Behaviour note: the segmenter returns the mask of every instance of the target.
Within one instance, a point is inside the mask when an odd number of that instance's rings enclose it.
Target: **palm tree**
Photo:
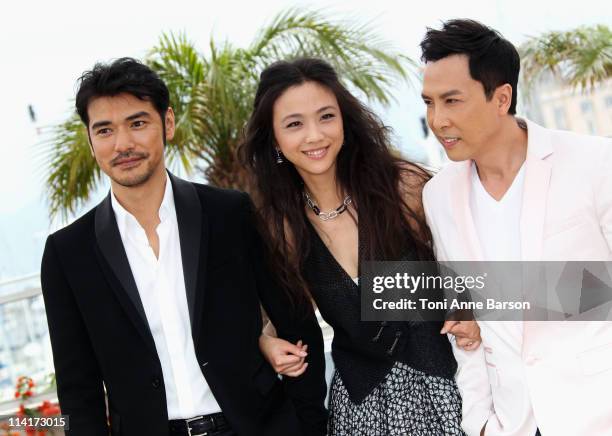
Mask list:
[[[168,85],[171,97],[171,104],[177,115],[177,126],[175,138],[165,149],[169,162],[178,160],[189,171],[194,169],[204,174],[211,185],[249,190],[247,179],[236,158],[236,149],[241,137],[242,130],[249,116],[259,75],[263,68],[277,60],[305,56],[314,56],[326,59],[336,68],[343,81],[371,101],[386,105],[390,102],[394,86],[400,81],[407,80],[408,73],[415,64],[375,34],[370,26],[353,22],[331,22],[317,12],[289,9],[279,14],[259,32],[248,48],[238,48],[227,42],[218,45],[212,38],[209,44],[209,53],[204,56],[184,34],[163,34],[157,45],[150,50],[146,61]],[[85,129],[74,114],[70,119],[55,128],[47,147],[48,157],[46,163],[49,204],[51,217],[61,214],[65,218],[84,202],[101,181],[101,174],[91,155]]]
[[[590,27],[583,26],[573,30],[562,32],[553,31],[531,38],[520,47],[522,62],[523,78],[529,88],[543,72],[548,71],[558,75],[565,81],[574,87],[579,86],[585,89],[612,77],[612,29],[604,24]]]

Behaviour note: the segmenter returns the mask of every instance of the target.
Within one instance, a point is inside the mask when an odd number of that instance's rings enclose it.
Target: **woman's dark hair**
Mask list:
[[[502,37],[500,33],[476,21],[467,19],[455,19],[444,22],[441,30],[428,28],[424,38],[420,45],[422,52],[421,59],[426,62],[439,60],[455,54],[463,54],[469,57],[469,69],[471,77],[483,85],[487,99],[491,99],[496,88],[507,83],[512,86],[512,101],[508,112],[513,115],[516,113],[517,95],[517,86],[520,68],[520,58],[518,52],[512,43]]]
[[[344,144],[337,155],[336,176],[342,190],[350,195],[358,215],[364,258],[374,260],[397,260],[405,252],[407,243],[421,260],[432,260],[431,236],[422,211],[421,193],[423,185],[429,178],[429,174],[418,166],[394,156],[389,148],[389,131],[377,116],[361,103],[341,84],[334,69],[325,61],[311,58],[274,63],[262,72],[254,102],[254,109],[247,125],[244,140],[239,149],[239,158],[250,170],[255,190],[253,194],[259,213],[261,231],[268,246],[273,268],[280,282],[291,294],[295,303],[309,302],[309,291],[300,273],[310,249],[307,218],[303,196],[304,184],[293,164],[287,161],[279,165],[276,161],[273,122],[273,107],[275,102],[288,88],[308,82],[314,82],[330,90],[336,97],[342,117],[344,129]]]
[[[142,100],[146,100],[151,102],[160,116],[163,125],[165,121],[165,116],[169,106],[169,91],[165,84],[154,71],[142,63],[132,58],[124,57],[115,60],[108,64],[98,63],[94,65],[93,69],[84,73],[79,79],[79,88],[77,92],[75,104],[77,113],[87,128],[89,126],[88,105],[93,98],[102,97],[111,97],[123,93],[132,95]]]

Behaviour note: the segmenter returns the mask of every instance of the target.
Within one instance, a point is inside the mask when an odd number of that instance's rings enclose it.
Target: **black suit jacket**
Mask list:
[[[196,355],[205,379],[233,429],[240,435],[272,435],[325,434],[326,418],[323,344],[321,332],[311,310],[306,317],[296,315],[284,293],[271,279],[263,261],[262,245],[254,226],[250,200],[247,194],[187,182],[170,175],[174,195],[189,312]],[[161,366],[113,212],[109,195],[98,206],[70,225],[48,237],[42,261],[41,280],[56,370],[58,395],[62,412],[70,416],[70,435],[88,436],[103,435],[111,435],[168,436],[167,409]],[[258,296],[281,336],[293,342],[302,339],[309,344],[309,368],[302,377],[280,380],[259,352],[258,341],[262,326]],[[108,396],[108,421],[105,401],[105,388]]]

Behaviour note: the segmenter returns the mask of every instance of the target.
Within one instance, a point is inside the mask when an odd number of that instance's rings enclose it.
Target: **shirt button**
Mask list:
[[[161,386],[161,382],[159,378],[156,377],[152,379],[151,384],[155,389],[159,388]]]
[[[531,366],[535,365],[538,361],[539,360],[537,357],[530,355],[532,356],[528,356],[525,362],[527,364],[525,365]]]

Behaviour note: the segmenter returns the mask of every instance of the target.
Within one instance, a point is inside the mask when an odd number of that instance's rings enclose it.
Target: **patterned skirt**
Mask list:
[[[333,377],[330,390],[330,412],[328,436],[434,436],[465,435],[461,427],[462,402],[455,381],[426,374],[397,361],[382,383],[373,390],[359,405],[351,401],[345,387],[336,369]]]

